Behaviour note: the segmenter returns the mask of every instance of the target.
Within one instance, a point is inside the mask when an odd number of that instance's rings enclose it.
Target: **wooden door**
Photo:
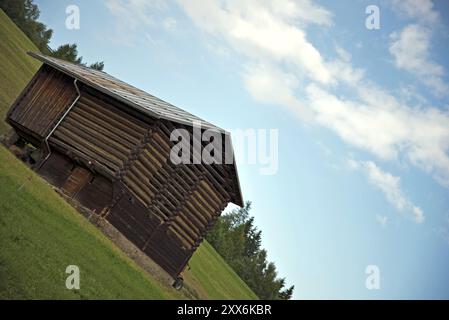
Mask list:
[[[70,175],[65,182],[62,188],[62,189],[68,196],[73,197],[80,191],[91,178],[92,175],[90,171],[82,167],[76,166],[72,171]]]

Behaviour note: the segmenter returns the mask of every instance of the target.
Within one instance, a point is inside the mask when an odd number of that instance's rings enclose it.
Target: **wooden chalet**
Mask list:
[[[44,63],[11,107],[6,119],[20,138],[40,149],[41,156],[35,167],[37,172],[53,185],[59,188],[68,196],[107,220],[128,239],[174,278],[177,286],[182,285],[181,273],[189,260],[228,203],[243,204],[235,162],[231,164],[173,164],[170,160],[169,153],[175,142],[169,140],[173,129],[181,128],[193,132],[192,122],[200,122],[203,129],[214,129],[226,138],[229,133],[187,112],[102,72],[36,53],[28,54]]]

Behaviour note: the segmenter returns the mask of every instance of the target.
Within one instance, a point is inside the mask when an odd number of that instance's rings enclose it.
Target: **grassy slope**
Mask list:
[[[0,134],[5,133],[8,129],[8,125],[3,121],[9,107],[20,91],[24,88],[38,68],[40,63],[26,54],[27,51],[39,51],[35,46],[5,14],[0,8],[0,99]]]
[[[190,285],[199,282],[199,289],[202,288],[206,291],[207,296],[217,299],[257,299],[257,297],[242,279],[241,280],[233,270],[222,258],[208,242],[204,241],[192,258],[190,262],[192,278],[190,277],[189,272],[186,272],[186,282]]]
[[[1,146],[0,156],[0,298],[61,298],[70,299],[89,298],[126,298],[155,299],[182,298],[180,293],[161,285],[138,267],[95,228],[55,193],[47,184]],[[24,53],[29,50],[38,50],[9,19],[4,13],[0,10],[0,107],[0,113],[3,118],[10,105],[40,65]],[[190,262],[191,268],[185,274],[186,284],[193,289],[202,297],[213,299],[248,299],[257,298],[254,294],[223,260],[206,241],[196,252]],[[65,267],[70,264],[79,265],[81,272],[81,288],[80,292],[70,291],[65,288]],[[7,125],[0,120],[0,134],[7,130]],[[26,181],[25,186],[20,187]]]
[[[129,259],[109,242],[98,230],[61,198],[43,181],[1,146],[0,153],[0,241],[2,245],[0,251],[0,298],[58,298],[62,299],[85,298],[103,298],[107,299],[120,298],[135,298],[162,299],[175,297],[176,292],[170,288],[164,288],[152,281]],[[79,266],[81,274],[81,290],[77,292],[65,289],[65,268],[72,263]]]

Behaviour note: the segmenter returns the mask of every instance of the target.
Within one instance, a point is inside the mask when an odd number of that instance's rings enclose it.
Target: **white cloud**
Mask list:
[[[406,138],[407,132],[406,124],[402,122],[400,118],[396,117],[391,110],[382,110],[384,106],[379,104],[373,107],[356,101],[341,99],[327,91],[314,84],[310,84],[306,89],[307,104],[315,113],[315,118],[316,122],[334,131],[344,140],[349,143],[358,147],[369,151],[384,159],[390,159],[396,157],[397,153],[395,146],[395,142]]]
[[[105,2],[107,10],[115,17],[116,25],[114,36],[111,40],[115,43],[128,46],[132,46],[139,42],[148,38],[152,39],[152,37],[148,35],[148,30],[143,38],[135,32],[142,27],[153,27],[160,19],[160,13],[167,10],[167,3],[162,0],[154,0],[150,1],[144,0],[106,0]],[[166,27],[170,21],[161,21],[162,25]],[[155,42],[151,41],[149,42],[153,44]]]
[[[428,100],[421,94],[420,94],[415,86],[409,84],[403,85],[405,84],[401,85],[398,91],[398,95],[399,99],[400,99],[406,103],[411,104],[415,103],[413,104],[420,106],[430,105],[429,104]]]
[[[420,81],[433,90],[435,94],[440,95],[447,94],[449,87],[443,80],[444,74],[444,68],[440,65],[430,60],[429,57],[431,30],[427,28],[416,24],[406,26],[400,33],[395,32],[390,35],[390,44],[389,51],[394,58],[396,67],[407,71],[417,76]]]
[[[172,17],[167,17],[169,18],[165,18],[162,23],[163,27],[168,31],[172,31],[176,29],[177,23],[176,19],[175,19]]]
[[[350,62],[352,58],[352,55],[347,51],[343,48],[339,46],[336,46],[335,49],[340,58],[345,62]]]
[[[440,19],[440,15],[434,10],[434,6],[432,0],[392,0],[393,8],[398,12],[406,16],[406,17],[416,19],[422,23],[431,24],[438,23]]]
[[[300,83],[299,79],[291,73],[285,72],[278,68],[266,64],[258,63],[260,64],[247,66],[243,75],[243,79],[246,87],[255,100],[265,103],[270,103],[280,105],[285,107],[300,117],[304,121],[311,121],[312,114],[310,109],[305,107],[294,95],[294,91],[299,87]]]
[[[352,159],[348,160],[350,168],[363,171],[367,176],[369,182],[384,194],[388,202],[394,206],[399,211],[404,211],[408,212],[416,223],[422,223],[424,220],[424,215],[423,211],[409,200],[402,191],[400,183],[400,177],[392,175],[392,174],[383,170],[371,161],[358,162]]]
[[[337,59],[326,59],[307,38],[306,29],[309,24],[332,26],[331,15],[327,10],[308,1],[277,1],[273,0],[253,1],[214,0],[205,2],[196,0],[179,2],[193,22],[202,30],[228,45],[231,51],[244,57],[243,81],[248,91],[258,101],[282,106],[294,113],[303,121],[319,124],[332,130],[348,143],[361,149],[369,151],[381,159],[394,160],[401,157],[431,174],[443,185],[449,186],[449,114],[437,109],[412,106],[366,80],[364,71],[356,68],[351,63],[351,54],[336,44]],[[418,39],[414,39],[409,30],[393,39],[391,50],[397,57],[398,66],[417,72],[426,72],[424,81],[435,89],[442,90],[438,85],[441,73],[438,66],[428,61],[428,43],[425,34],[418,34]],[[331,92],[345,84],[349,89],[349,98],[339,97]],[[420,71],[418,65],[426,63],[426,71]],[[411,42],[417,45],[413,48],[407,48]],[[303,12],[313,12],[310,16]]]
[[[321,88],[311,83],[306,89],[307,106],[313,111],[316,122],[334,131],[345,141],[361,149],[367,150],[384,160],[396,160],[400,155],[425,171],[432,174],[442,185],[449,186],[449,157],[447,153],[449,149],[449,113],[433,108],[412,108],[401,102],[383,90],[365,84],[359,87],[355,97],[351,100],[340,98]]]
[[[449,245],[449,212],[446,216],[443,224],[435,229],[436,234],[446,243]]]
[[[449,113],[435,108],[417,107],[399,99],[380,87],[365,80],[364,71],[353,67],[350,53],[340,46],[336,46],[337,60],[325,59],[307,38],[305,28],[312,23],[325,26],[332,25],[331,15],[327,10],[308,1],[293,2],[268,0],[250,1],[215,0],[205,2],[197,0],[186,2],[179,2],[193,21],[200,29],[217,38],[234,52],[244,57],[243,81],[248,91],[257,101],[284,106],[304,121],[321,125],[331,129],[349,144],[368,151],[385,160],[405,159],[434,176],[442,185],[449,186]],[[441,74],[439,66],[428,61],[428,41],[426,32],[411,35],[412,29],[407,29],[393,39],[390,50],[397,58],[398,66],[421,74],[427,83],[436,89],[443,90],[438,85]],[[333,91],[341,85],[348,85],[350,98],[336,96]],[[308,11],[316,13],[305,17],[303,13]],[[424,62],[426,71],[421,71],[419,67]],[[412,43],[416,43],[412,49],[407,47]]]
[[[443,241],[449,245],[449,229],[446,227],[439,227],[435,230],[436,232],[436,233]]]
[[[377,223],[379,223],[383,229],[384,228],[387,226],[388,218],[387,216],[376,215],[376,219]]]
[[[412,211],[414,219],[417,223],[422,223],[424,220],[424,215],[422,209],[418,207],[414,206],[413,205]]]
[[[160,8],[161,3],[160,1],[152,2],[154,1],[136,0],[106,0],[106,6],[111,13],[116,17],[120,27],[125,27],[132,30],[138,27],[142,24],[149,25],[153,23],[152,15],[147,14],[150,10],[154,10],[154,8]]]
[[[299,20],[306,24],[310,23],[319,25],[324,26],[332,26],[332,16],[331,12],[315,3],[313,3],[309,0],[288,0],[286,1],[265,1],[265,4],[268,5],[272,12],[278,15],[297,20]]]
[[[404,210],[408,203],[408,201],[403,194],[400,185],[400,178],[382,170],[372,161],[368,161],[363,163],[362,162],[362,167],[365,171],[371,184],[378,188],[379,190],[383,192],[387,199],[396,209],[400,211]]]
[[[308,41],[305,31],[295,25],[291,20],[297,20],[306,25],[312,23],[323,25],[330,25],[330,13],[324,9],[313,4],[309,1],[234,1],[230,0],[224,1],[208,1],[195,0],[191,1],[178,1],[195,24],[202,30],[213,35],[223,37],[235,51],[253,60],[268,60],[291,65],[308,75],[312,79],[321,83],[334,83],[334,76],[329,69],[318,50]]]

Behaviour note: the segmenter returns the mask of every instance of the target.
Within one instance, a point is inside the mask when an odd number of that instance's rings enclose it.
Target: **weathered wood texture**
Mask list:
[[[112,178],[118,175],[120,169],[128,158],[133,150],[143,137],[146,131],[146,124],[130,116],[116,107],[112,99],[102,96],[102,100],[90,92],[85,87],[81,87],[81,96],[72,110],[66,117],[53,134],[50,139],[51,143],[63,148],[90,162],[92,166],[97,168]]]
[[[73,197],[77,195],[80,190],[88,183],[91,178],[92,175],[90,171],[82,167],[78,166],[76,166],[72,171],[70,175],[67,179],[62,187],[62,189],[69,197]]]
[[[72,78],[48,66],[44,65],[15,102],[8,116],[8,120],[13,127],[19,126],[24,127],[33,133],[36,138],[44,138],[51,130],[65,111],[75,99],[77,94]]]
[[[104,209],[110,205],[113,198],[113,185],[111,181],[104,177],[100,175],[94,175],[84,187],[80,190],[76,196],[76,199],[86,207],[100,214]]]
[[[58,152],[53,152],[45,163],[39,168],[38,173],[53,185],[62,189],[69,196],[77,200],[86,207],[99,213],[111,204],[113,197],[113,186],[112,181],[101,175],[93,173],[86,169],[79,166],[79,164],[72,159]],[[77,172],[81,169],[88,176],[87,179],[77,180]],[[72,184],[72,188],[68,185]]]
[[[71,174],[72,169],[74,168],[74,164],[72,160],[68,157],[56,152],[54,152],[41,167],[38,172],[42,176],[53,185],[59,188],[63,186]]]

